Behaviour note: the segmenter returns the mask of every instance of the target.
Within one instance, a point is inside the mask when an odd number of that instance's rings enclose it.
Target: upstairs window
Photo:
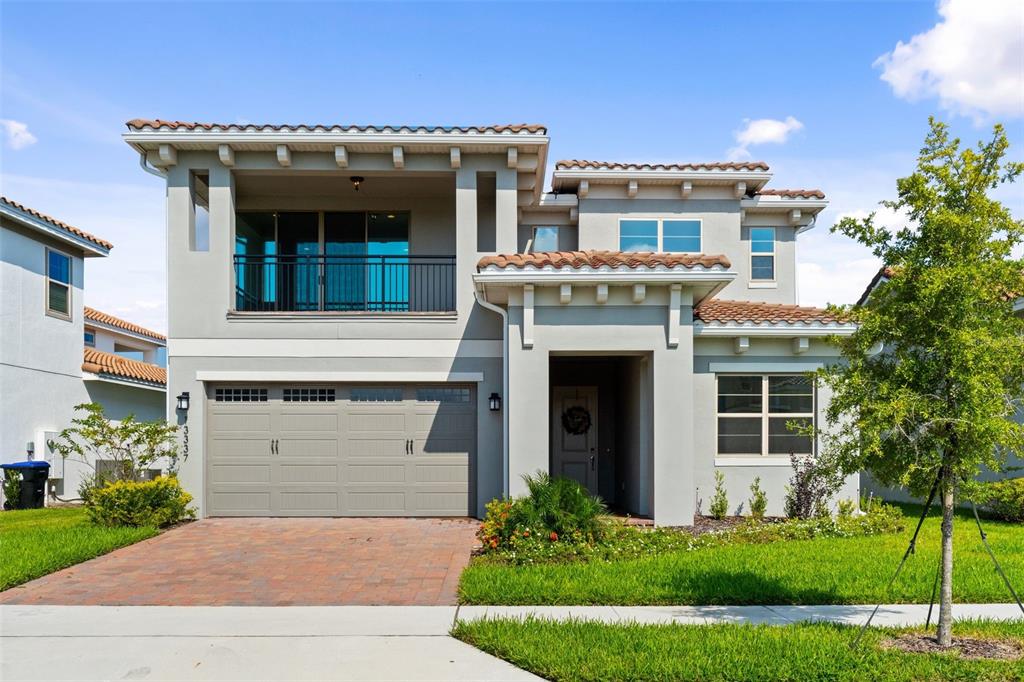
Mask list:
[[[775,281],[775,228],[769,227],[750,228],[751,258],[751,280],[758,281]]]
[[[47,287],[46,296],[48,313],[62,317],[71,318],[71,272],[72,262],[70,256],[53,250],[47,249]]]
[[[626,219],[620,221],[619,247],[621,251],[635,252],[702,253],[702,221],[697,219]]]
[[[91,330],[85,330],[84,335],[84,342],[85,346],[92,347],[96,347],[96,333]]]
[[[539,226],[534,228],[534,233],[532,247],[532,252],[553,252],[559,250],[558,227],[541,227]]]

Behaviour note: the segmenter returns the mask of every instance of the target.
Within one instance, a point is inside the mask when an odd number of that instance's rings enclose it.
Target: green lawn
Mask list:
[[[921,508],[906,507],[907,530],[901,534],[851,538],[835,538],[721,546],[688,551],[673,551],[641,559],[623,561],[510,566],[475,559],[461,576],[460,593],[463,604],[557,605],[586,604],[790,604],[921,603],[929,600],[939,555],[939,518],[926,519],[916,554],[911,557],[890,595],[883,591],[907,546]],[[955,524],[954,599],[961,602],[1007,602],[1011,600],[982,545],[972,517],[963,512]],[[983,521],[990,543],[1018,592],[1024,591],[1024,525]]]
[[[869,629],[857,650],[849,648],[858,631],[852,627],[827,624],[769,625],[611,625],[589,622],[557,622],[537,620],[491,620],[457,624],[452,633],[459,639],[549,680],[730,680],[884,680],[888,681],[963,680],[1024,680],[1024,661],[987,661],[963,659],[956,653],[911,654],[880,648],[880,643],[897,630]],[[954,636],[971,636],[1024,642],[1024,622],[1007,623],[958,623]]]
[[[70,507],[0,512],[0,591],[44,575],[153,536],[159,532],[153,528],[107,528],[94,525],[89,521],[84,508]]]

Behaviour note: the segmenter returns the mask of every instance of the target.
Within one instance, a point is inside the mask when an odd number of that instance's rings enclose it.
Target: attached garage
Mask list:
[[[476,398],[474,385],[448,384],[368,385],[286,385],[266,384],[262,385],[212,385],[208,387],[206,482],[208,515],[215,516],[467,516],[474,510],[471,486],[476,450]]]

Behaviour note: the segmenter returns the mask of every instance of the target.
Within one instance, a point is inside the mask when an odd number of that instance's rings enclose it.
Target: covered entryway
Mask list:
[[[473,386],[457,384],[327,385],[213,385],[208,388],[207,507],[210,516],[468,516],[474,508],[470,480],[474,466],[476,435],[476,403]]]

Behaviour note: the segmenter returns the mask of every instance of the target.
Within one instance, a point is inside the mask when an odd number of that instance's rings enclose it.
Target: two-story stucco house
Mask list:
[[[768,492],[770,514],[781,512],[792,452],[813,455],[817,444],[788,430],[787,422],[818,420],[829,397],[802,374],[836,357],[823,338],[852,330],[822,310],[797,306],[796,243],[827,204],[818,190],[771,190],[769,166],[754,162],[660,165],[558,161],[545,193],[549,138],[543,126],[420,127],[232,125],[132,120],[124,139],[140,154],[145,169],[166,178],[169,311],[168,365],[171,395],[190,398],[173,416],[189,426],[190,456],[179,474],[204,515],[478,515],[493,497],[524,492],[522,476],[542,469],[576,479],[617,509],[665,524],[688,524],[711,495],[715,470],[724,472],[733,509],[745,504],[754,476]],[[841,496],[858,495],[853,476]]]
[[[105,257],[113,247],[110,243],[73,226],[11,200],[0,197],[0,405],[0,462],[13,462],[30,458],[51,460],[52,493],[62,497],[75,497],[81,479],[91,471],[96,462],[65,461],[48,450],[47,441],[71,423],[77,403],[95,402],[102,405],[107,416],[119,420],[132,413],[141,421],[166,418],[166,370],[160,365],[166,341],[162,335],[83,305],[86,258]]]

